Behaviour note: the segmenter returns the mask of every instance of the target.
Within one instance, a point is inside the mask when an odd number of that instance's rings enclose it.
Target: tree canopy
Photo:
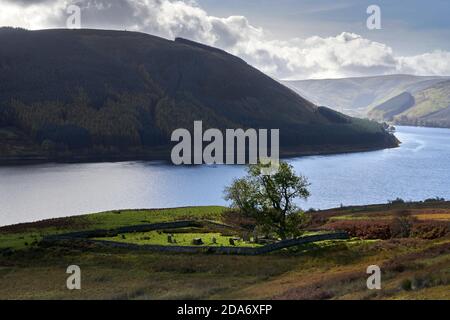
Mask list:
[[[305,222],[307,218],[296,204],[295,200],[300,199],[306,199],[311,195],[308,189],[309,183],[307,178],[301,175],[297,175],[291,165],[285,162],[281,161],[277,172],[268,175],[263,172],[264,164],[250,165],[245,177],[234,180],[231,185],[225,188],[225,199],[231,202],[231,206],[237,209],[244,215],[255,219],[258,226],[266,233],[276,233],[280,238],[284,239],[290,236],[297,236],[301,231],[301,227]]]

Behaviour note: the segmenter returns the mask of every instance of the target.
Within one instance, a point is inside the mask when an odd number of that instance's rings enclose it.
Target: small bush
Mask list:
[[[310,227],[314,228],[318,228],[321,227],[327,223],[329,219],[328,217],[318,214],[310,214],[311,219],[310,223]]]
[[[412,290],[412,284],[411,280],[407,279],[406,279],[402,281],[400,286],[403,290],[408,291]]]
[[[416,219],[410,215],[409,211],[405,210],[401,210],[395,214],[395,216],[391,223],[390,227],[391,231],[391,236],[394,238],[406,238],[410,236],[411,232],[412,226],[416,221]]]
[[[388,203],[391,204],[403,204],[406,202],[401,198],[397,197],[397,198],[393,200],[389,200]]]

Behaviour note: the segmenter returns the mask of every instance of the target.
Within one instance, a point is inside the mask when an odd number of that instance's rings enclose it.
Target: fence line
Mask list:
[[[114,248],[122,248],[134,250],[141,250],[161,252],[184,253],[202,253],[221,254],[244,255],[257,255],[264,254],[283,249],[304,244],[327,240],[340,240],[350,238],[346,232],[339,232],[315,235],[285,240],[259,247],[244,247],[222,246],[187,246],[165,245],[142,245],[103,240],[94,240],[89,238],[97,237],[114,236],[121,233],[142,232],[165,229],[172,229],[190,227],[198,227],[212,222],[205,221],[203,222],[197,221],[177,221],[171,222],[130,226],[128,227],[123,227],[111,230],[98,230],[75,232],[64,234],[45,236],[41,242],[51,244],[57,242],[67,243],[69,241],[81,242],[88,244],[94,244]],[[214,222],[215,226],[221,224]],[[230,227],[226,225],[220,225],[224,227]]]

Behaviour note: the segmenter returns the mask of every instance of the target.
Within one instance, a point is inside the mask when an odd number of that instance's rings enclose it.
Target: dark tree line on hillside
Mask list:
[[[23,149],[23,142],[39,145],[50,151],[72,149],[122,150],[128,148],[140,152],[142,148],[169,145],[171,132],[177,128],[192,128],[194,120],[202,120],[205,128],[280,129],[280,143],[282,147],[304,147],[324,149],[338,145],[351,151],[352,145],[375,146],[396,146],[396,140],[375,123],[351,118],[323,107],[317,107],[238,58],[220,50],[182,40],[172,41],[141,33],[98,30],[51,30],[29,31],[0,27],[0,127],[11,127],[21,138],[11,149]]]
[[[176,128],[192,128],[194,119],[203,120],[204,126],[223,129],[246,127],[238,122],[234,122],[222,117],[193,98],[187,93],[178,93],[175,98],[153,96],[145,94],[111,94],[102,106],[97,106],[83,89],[78,89],[72,95],[71,102],[55,101],[37,102],[27,104],[15,99],[8,104],[0,104],[0,126],[10,126],[18,128],[24,132],[47,151],[62,149],[84,149],[96,146],[123,149],[134,147],[155,147],[169,144],[170,134]],[[317,110],[337,123],[319,127],[315,124],[305,124],[301,126],[284,126],[280,132],[282,145],[287,146],[377,142],[384,133],[378,132],[379,126],[363,120],[350,120],[327,109],[320,108]],[[361,135],[354,135],[355,129],[360,121]]]
[[[95,145],[123,148],[137,146],[154,146],[163,144],[166,140],[163,133],[155,124],[155,102],[145,96],[124,94],[107,100],[104,106],[96,108],[91,105],[89,99],[81,89],[74,97],[72,102],[68,103],[58,102],[44,102],[25,104],[19,101],[12,101],[9,106],[0,108],[0,125],[16,127],[28,134],[39,144],[52,145],[62,145],[71,149],[89,148]]]

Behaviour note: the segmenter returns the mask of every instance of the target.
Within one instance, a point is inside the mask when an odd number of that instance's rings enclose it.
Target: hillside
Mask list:
[[[236,248],[245,243],[242,229],[232,223],[226,208],[213,206],[149,210],[121,210],[0,227],[0,299],[217,299],[450,299],[450,203],[436,200],[419,203],[397,203],[332,209],[313,213],[310,227],[314,230],[346,230],[352,238],[345,240],[329,240],[306,244],[266,254],[251,256],[228,254],[214,254],[207,250],[197,253],[177,253],[161,251],[161,246],[168,247],[175,245],[168,239],[177,238],[176,247],[193,236],[202,239],[211,247],[212,236],[218,240],[216,246],[225,247],[231,244],[218,242],[221,238],[238,237]],[[228,229],[211,230],[212,225],[177,229],[162,229],[157,232],[134,232],[117,235],[115,241],[134,243],[138,246],[114,247],[99,243],[83,241],[41,241],[56,234],[94,232],[98,238],[99,230],[132,229],[143,225],[182,222],[187,220],[201,222],[224,221]],[[67,278],[65,271],[74,261],[82,267],[82,290],[68,291],[65,286]],[[374,264],[379,265],[382,271],[382,288],[378,290],[367,290],[367,267]],[[158,243],[160,250],[145,245]]]
[[[436,84],[448,78],[435,76],[424,77],[409,75],[389,75],[382,76],[334,79],[290,81],[281,82],[318,105],[324,105],[349,115],[361,117],[367,117],[369,111],[374,107],[382,104],[385,102],[406,92],[413,93]]]
[[[411,93],[405,92],[389,100],[384,103],[374,107],[369,113],[369,117],[373,119],[392,121],[398,124],[445,127],[450,127],[450,81],[442,81],[420,90],[414,91]],[[409,95],[408,101],[404,100],[405,95]]]
[[[204,127],[229,128],[280,128],[282,151],[301,153],[337,152],[392,147],[397,145],[396,139],[384,131],[381,126],[373,122],[351,118],[313,104],[236,57],[220,50],[182,39],[171,41],[143,33],[99,30],[52,30],[30,31],[20,29],[0,28],[0,128],[3,135],[10,138],[0,140],[0,159],[70,159],[167,158],[171,131],[177,128],[192,128],[194,120],[203,120]]]
[[[373,118],[379,119],[383,121],[393,121],[395,116],[409,109],[415,105],[415,98],[408,92],[404,92],[399,95],[394,97],[379,105],[375,108],[369,111],[368,117]]]

